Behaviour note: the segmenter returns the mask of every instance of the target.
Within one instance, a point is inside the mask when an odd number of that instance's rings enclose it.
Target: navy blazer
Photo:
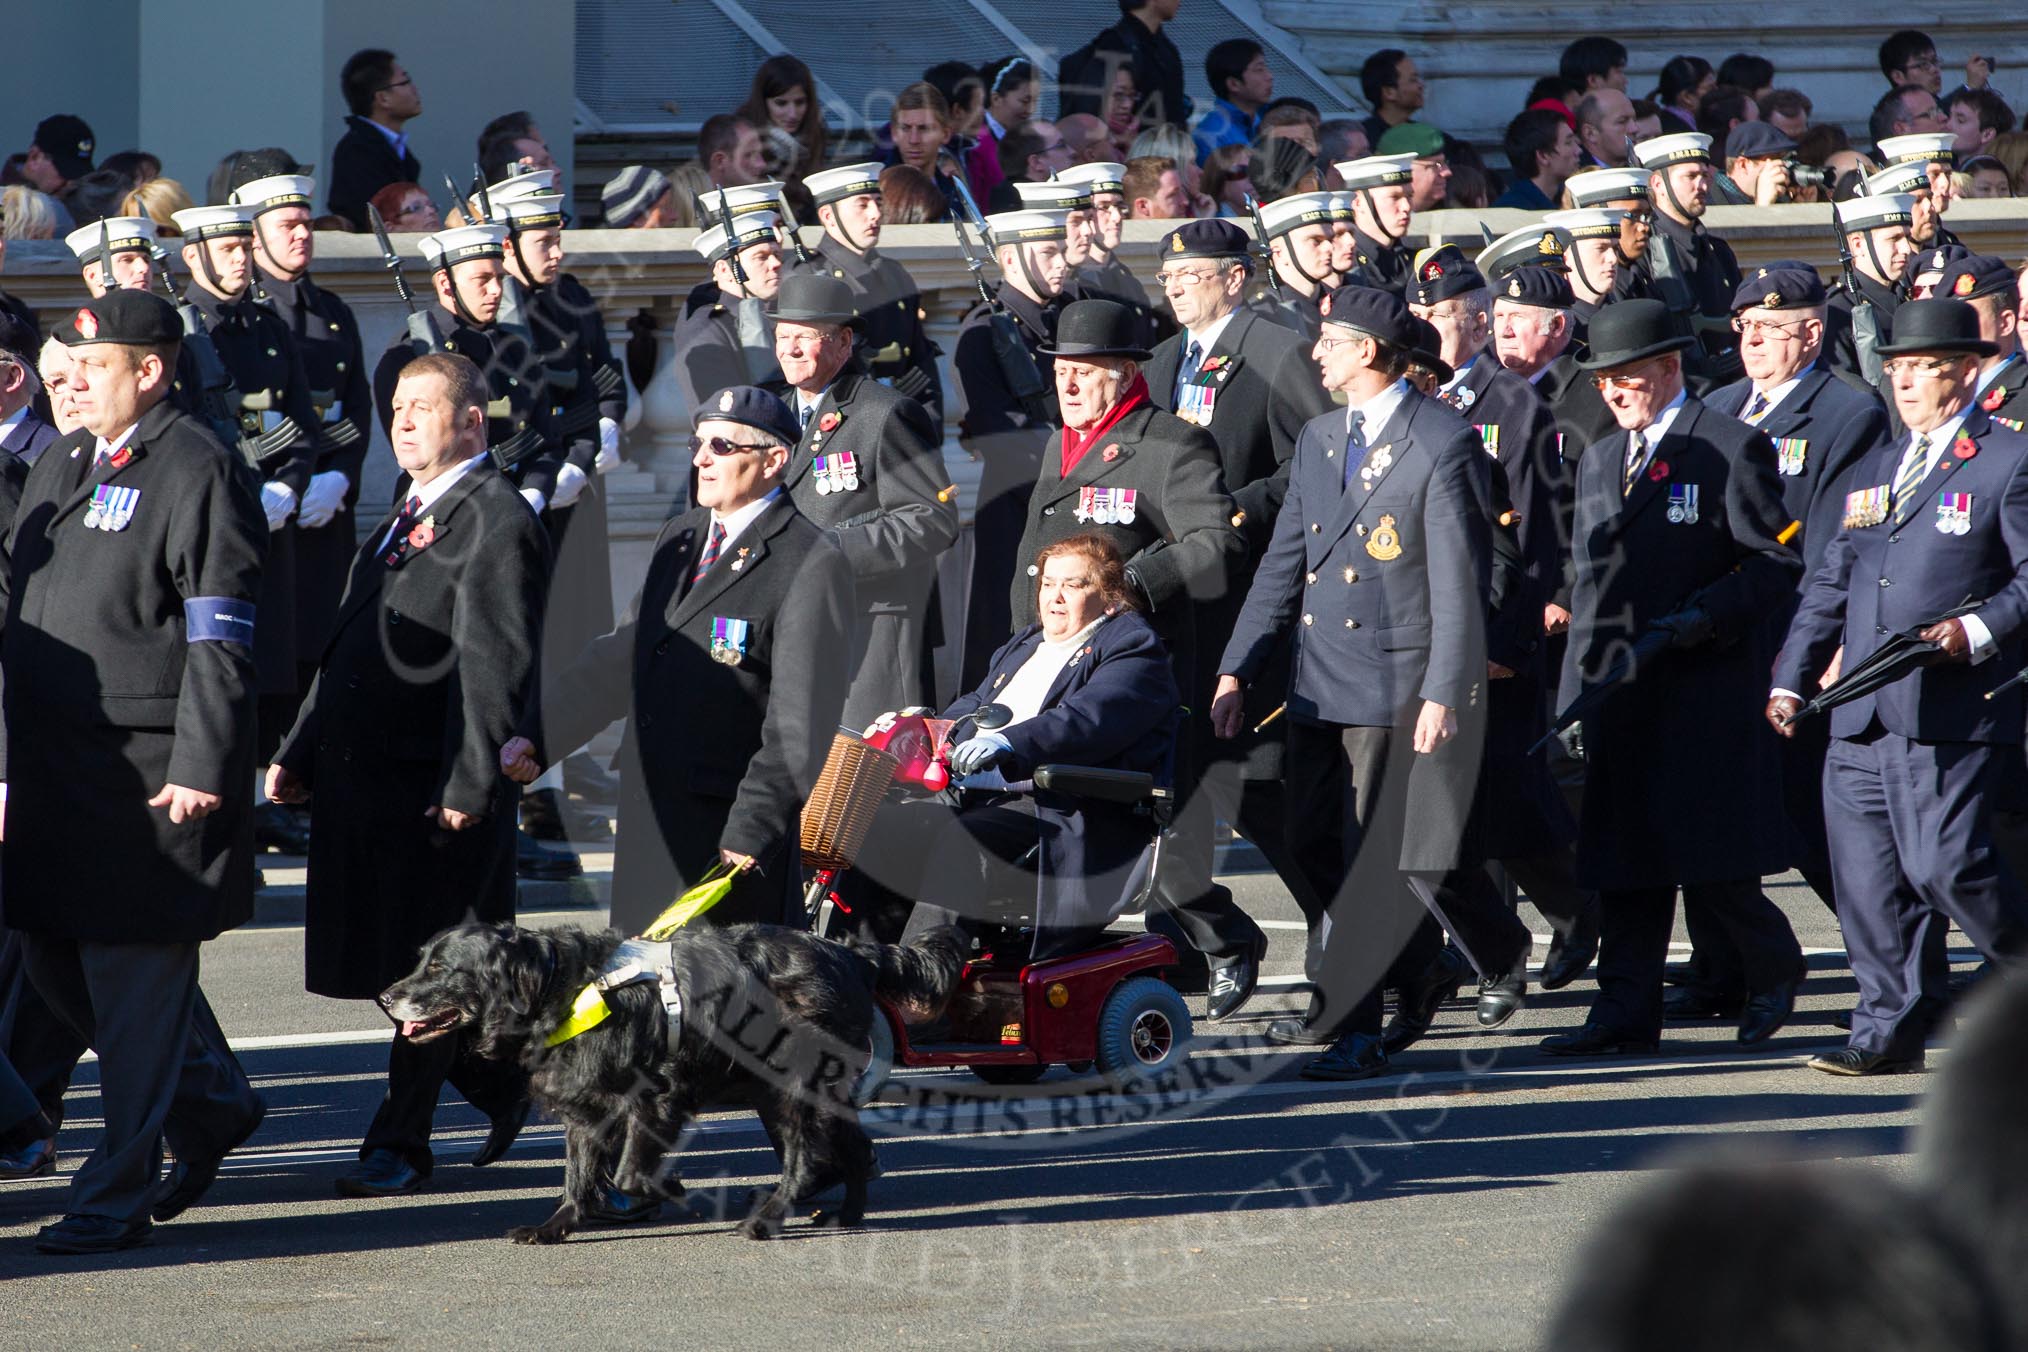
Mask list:
[[[1809,694],[1841,643],[1846,670],[1867,658],[1889,634],[1908,630],[1973,598],[1977,614],[1998,644],[1998,655],[1977,665],[1947,664],[1922,669],[1872,695],[1843,704],[1831,713],[1833,737],[1862,736],[1876,719],[1887,732],[1920,741],[2019,745],[2023,738],[2024,710],[2021,686],[1990,701],[1984,695],[2028,662],[2022,627],[2028,612],[2028,436],[1995,425],[1989,415],[1974,406],[1964,421],[1961,436],[1972,439],[1974,456],[1947,449],[1923,483],[1915,510],[1901,524],[1849,525],[1837,533],[1806,589],[1774,670],[1774,687]],[[1859,462],[1846,482],[1851,491],[1891,484],[1907,442],[1883,442]],[[1945,533],[1943,494],[1970,495],[1968,531]]]
[[[1485,506],[1490,499],[1490,467],[1479,436],[1450,409],[1410,389],[1387,425],[1367,435],[1368,459],[1391,452],[1391,461],[1367,483],[1356,476],[1345,486],[1347,427],[1343,410],[1328,411],[1306,425],[1296,447],[1288,494],[1219,669],[1249,684],[1265,669],[1276,643],[1293,634],[1292,676],[1286,708],[1293,719],[1347,726],[1394,727],[1425,698],[1457,710],[1476,702],[1485,676],[1485,608],[1489,582],[1490,531]]]

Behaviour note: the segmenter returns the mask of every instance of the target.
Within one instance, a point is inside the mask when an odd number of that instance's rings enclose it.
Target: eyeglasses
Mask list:
[[[1179,270],[1157,272],[1154,279],[1160,288],[1165,288],[1173,283],[1188,286],[1194,286],[1220,277],[1220,271],[1193,269],[1177,269]],[[1226,265],[1227,269],[1241,265],[1235,263]]]
[[[1904,73],[1913,71],[1918,72],[1941,70],[1939,63],[1935,55],[1916,58],[1900,68]]]
[[[1595,374],[1592,378],[1594,384],[1601,392],[1614,388],[1640,390],[1651,385],[1657,374],[1657,368],[1650,366],[1636,371]]]
[[[1641,210],[1639,211],[1629,211],[1625,214],[1624,223],[1640,226],[1647,226],[1652,224],[1654,213],[1650,210]]]
[[[1345,345],[1362,341],[1360,336],[1355,335],[1342,338],[1320,337],[1314,345],[1315,349],[1322,353],[1328,354]]]
[[[1062,151],[1067,151],[1071,149],[1066,141],[1058,140],[1056,143],[1042,147],[1037,153],[1045,155],[1053,154]]]
[[[1799,320],[1789,325],[1755,318],[1736,316],[1729,322],[1733,331],[1747,337],[1757,334],[1766,334],[1770,336],[1791,337],[1797,335],[1806,321]]]
[[[1917,378],[1940,379],[1957,373],[1965,359],[1959,358],[1898,358],[1882,361],[1883,375],[1894,378],[1905,372]]]
[[[411,77],[404,76],[404,78],[391,84],[379,87],[382,92],[405,87],[412,87],[413,82]]]
[[[762,453],[775,449],[774,445],[763,443],[739,443],[717,436],[705,438],[694,435],[688,439],[689,450],[693,456],[702,451],[708,451],[716,459],[747,451]]]

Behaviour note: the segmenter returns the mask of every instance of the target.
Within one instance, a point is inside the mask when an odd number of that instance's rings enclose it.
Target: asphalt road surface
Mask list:
[[[1264,1021],[1295,1003],[1286,989],[1301,966],[1301,921],[1271,876],[1228,876],[1240,902],[1271,927],[1270,981],[1238,1019],[1199,1028],[1192,1068],[1166,1095],[1113,1096],[1076,1087],[1062,1069],[1026,1091],[989,1090],[966,1075],[903,1072],[909,1095],[866,1114],[883,1163],[864,1230],[816,1231],[797,1221],[773,1244],[736,1236],[750,1188],[769,1181],[774,1158],[751,1115],[713,1114],[682,1153],[689,1200],[650,1224],[582,1232],[558,1248],[515,1247],[502,1232],[545,1217],[561,1187],[561,1134],[535,1121],[503,1162],[481,1170],[461,1163],[481,1136],[481,1118],[449,1092],[438,1119],[439,1166],[425,1192],[390,1202],[341,1201],[332,1192],[380,1095],[388,1027],[371,1007],[305,995],[292,873],[272,868],[264,920],[207,946],[203,984],[270,1110],[203,1202],[133,1252],[97,1259],[44,1257],[31,1250],[35,1227],[62,1212],[67,1176],[94,1142],[98,1110],[93,1065],[82,1067],[69,1101],[59,1176],[0,1186],[0,1347],[25,1348],[811,1348],[1083,1347],[1509,1349],[1533,1346],[1589,1230],[1648,1174],[1715,1146],[1769,1150],[1838,1167],[1902,1172],[1926,1077],[1842,1080],[1803,1069],[1806,1055],[1843,1040],[1831,1021],[1854,990],[1830,915],[1796,878],[1772,886],[1811,954],[1812,976],[1795,1020],[1769,1047],[1742,1053],[1724,1025],[1673,1029],[1657,1059],[1571,1064],[1540,1056],[1537,1039],[1580,1023],[1592,982],[1540,994],[1502,1030],[1484,1034],[1460,1000],[1385,1079],[1327,1086],[1294,1077],[1308,1053],[1263,1046]],[[524,914],[529,924],[599,924],[602,913],[581,905]],[[541,892],[537,907],[596,896],[583,886]]]

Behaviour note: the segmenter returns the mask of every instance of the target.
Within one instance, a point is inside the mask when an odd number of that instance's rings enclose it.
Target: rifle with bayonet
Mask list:
[[[196,385],[196,413],[225,445],[235,449],[257,474],[261,469],[257,453],[243,434],[239,417],[241,396],[218,352],[201,309],[178,289],[170,271],[167,252],[158,242],[151,248],[156,272],[166,296],[176,308],[184,330],[183,348],[189,352]],[[110,290],[113,281],[109,260],[105,258],[101,277]],[[102,223],[102,249],[106,240]]]
[[[1044,379],[1013,318],[989,286],[984,276],[985,264],[967,236],[967,225],[978,234],[982,248],[990,244],[990,233],[976,203],[961,176],[954,179],[963,210],[953,216],[953,224],[962,257],[987,308],[987,321],[993,353],[1005,382],[1033,426],[1055,427],[1058,420],[1050,386]]]
[[[391,242],[384,220],[378,210],[369,203],[368,212],[372,228],[382,254],[384,268],[391,274],[398,294],[407,309],[407,330],[413,354],[419,356],[442,350],[442,341],[428,315],[420,309],[402,271],[400,260]]]
[[[800,224],[795,215],[785,190],[779,202],[783,222],[792,248],[799,266],[808,267],[812,262],[812,256],[804,245],[800,233]]]
[[[1881,359],[1877,352],[1880,336],[1878,319],[1872,303],[1863,290],[1859,280],[1847,232],[1839,221],[1837,208],[1834,203],[1831,208],[1831,225],[1838,245],[1842,278],[1841,284],[1850,302],[1852,336],[1859,373],[1869,386],[1879,389],[1883,375]]]
[[[1273,299],[1279,303],[1283,297],[1283,289],[1272,260],[1271,245],[1266,232],[1258,201],[1251,193],[1246,198],[1246,204],[1253,227],[1259,258]]]

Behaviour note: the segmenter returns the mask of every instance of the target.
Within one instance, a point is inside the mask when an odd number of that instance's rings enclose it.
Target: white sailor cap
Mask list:
[[[1573,207],[1579,208],[1600,206],[1610,202],[1649,198],[1648,169],[1635,167],[1592,170],[1574,175],[1565,181],[1565,189],[1569,193]]]
[[[1681,132],[1650,138],[1636,143],[1633,148],[1635,162],[1643,169],[1658,170],[1677,163],[1694,162],[1711,163],[1712,136],[1699,132]]]
[[[1571,237],[1564,227],[1548,224],[1534,224],[1501,236],[1484,248],[1477,257],[1476,266],[1487,279],[1498,279],[1516,267],[1533,265],[1562,269],[1565,265],[1565,256]]]
[[[91,264],[98,261],[101,251],[102,229],[106,246],[112,254],[135,251],[152,252],[158,237],[157,225],[149,217],[108,217],[107,219],[73,230],[64,239],[80,264]]]
[[[285,174],[271,176],[247,182],[232,192],[230,199],[233,203],[253,207],[256,215],[271,210],[287,207],[301,207],[314,211],[312,201],[315,191],[315,180],[308,175]]]
[[[698,233],[693,242],[692,248],[709,263],[714,263],[734,251],[741,251],[762,243],[781,243],[778,227],[780,218],[773,210],[750,208],[744,213],[734,212],[731,223],[732,234],[729,241],[725,224],[715,225]]]
[[[1125,165],[1117,162],[1096,162],[1073,166],[1057,174],[1056,181],[1084,184],[1093,195],[1108,194],[1122,194],[1124,190]]]
[[[1022,243],[1065,240],[1067,232],[1067,211],[1058,209],[1025,209],[986,216],[986,225],[994,247]]]
[[[187,242],[222,237],[250,237],[254,232],[253,222],[256,210],[252,207],[228,204],[187,208],[173,213],[172,219]]]
[[[1865,196],[1874,197],[1899,193],[1928,193],[1930,189],[1927,159],[1917,159],[1897,163],[1870,176],[1864,182]]]
[[[496,206],[525,197],[551,194],[556,192],[555,180],[557,171],[553,169],[535,169],[514,175],[488,186],[486,193],[488,201]]]
[[[1354,218],[1354,193],[1347,191],[1324,194],[1327,202],[1326,209],[1330,220],[1334,222],[1351,222]]]
[[[1880,155],[1888,165],[1897,166],[1908,163],[1926,164],[1934,162],[1955,165],[1954,136],[1950,131],[1907,134],[1883,139],[1877,144]]]
[[[1334,195],[1325,191],[1287,196],[1264,204],[1260,208],[1262,231],[1268,239],[1278,238],[1308,225],[1328,226],[1334,218],[1333,211]]]
[[[1853,198],[1835,205],[1838,221],[1848,231],[1859,231],[1911,223],[1916,200],[1904,192]]]
[[[804,183],[818,206],[837,202],[853,196],[880,194],[879,179],[884,167],[880,162],[866,161],[835,167],[805,176]]]
[[[1572,240],[1598,238],[1618,238],[1621,225],[1628,213],[1623,210],[1606,208],[1586,208],[1547,213],[1542,219],[1542,224],[1563,231]]]
[[[424,236],[418,241],[424,257],[434,270],[448,271],[457,264],[474,259],[503,257],[508,232],[506,226],[495,223],[482,223],[455,227]]]
[[[1351,190],[1410,184],[1416,154],[1405,153],[1390,155],[1373,155],[1350,161],[1339,162],[1334,165],[1345,187]]]
[[[1050,211],[1077,212],[1091,209],[1093,196],[1090,187],[1058,178],[1042,182],[1017,182],[1013,185],[1023,208]]]
[[[784,186],[779,180],[761,183],[709,189],[697,196],[699,220],[717,221],[723,211],[736,218],[750,213],[766,211],[779,215]]]
[[[564,227],[561,193],[519,195],[504,200],[494,197],[492,203],[497,217],[514,233]]]

